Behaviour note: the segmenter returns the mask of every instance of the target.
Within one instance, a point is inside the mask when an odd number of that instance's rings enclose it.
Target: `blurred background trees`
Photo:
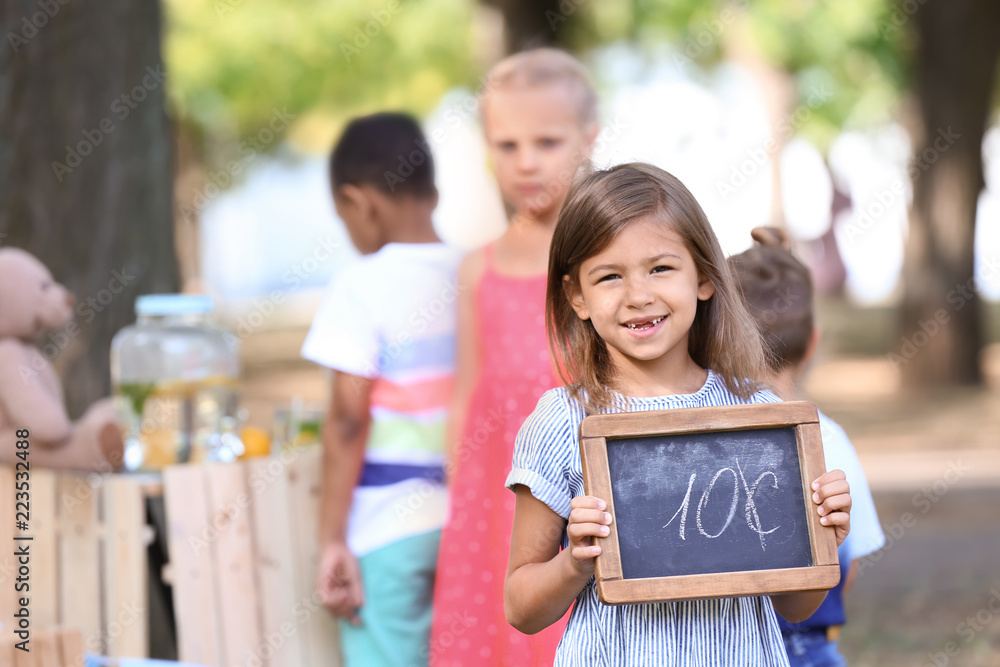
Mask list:
[[[913,198],[903,274],[904,294],[899,321],[912,332],[923,323],[942,320],[942,312],[951,318],[928,341],[925,352],[903,367],[905,379],[916,386],[979,385],[983,378],[980,356],[984,341],[982,301],[973,276],[976,209],[984,184],[982,143],[990,112],[997,107],[997,62],[1000,55],[1000,3],[989,0],[960,0],[953,2],[923,2],[913,14],[913,45],[911,85],[918,109],[910,129],[919,170],[913,172]]]
[[[180,279],[189,288],[197,288],[198,219],[217,197],[264,157],[280,159],[286,146],[319,153],[331,143],[348,117],[388,107],[426,114],[455,86],[476,89],[479,78],[504,52],[551,43],[582,56],[612,44],[629,49],[648,61],[668,58],[696,79],[724,60],[751,72],[763,93],[773,137],[781,145],[802,136],[825,155],[839,132],[898,122],[911,134],[910,178],[913,192],[895,340],[908,341],[946,313],[949,322],[928,335],[920,353],[898,365],[909,388],[981,383],[980,353],[985,341],[983,312],[973,278],[976,205],[984,183],[981,144],[992,112],[998,108],[997,65],[1000,42],[1000,4],[992,0],[844,0],[832,4],[799,0],[634,1],[588,0],[344,0],[334,3],[313,0],[162,0],[163,21],[156,10],[103,4],[99,12],[67,3],[22,49],[8,43],[0,61],[0,170],[4,175],[0,228],[9,243],[34,250],[73,291],[84,296],[101,288],[105,269],[128,257],[143,270],[129,297],[115,302],[115,316],[90,330],[73,358],[93,357],[86,369],[99,369],[111,334],[129,319],[133,294],[176,288],[173,236],[165,232],[172,198]],[[66,148],[107,115],[110,103],[137,84],[146,66],[158,62],[160,31],[168,77],[63,184],[53,176],[51,162],[65,159]],[[3,9],[4,34],[17,34],[40,8],[39,0],[10,0]],[[778,159],[772,159],[772,218],[784,220]],[[958,285],[973,286],[961,308],[948,299]],[[82,382],[77,406],[99,393],[99,386]],[[808,118],[789,127],[788,118],[808,106]],[[832,205],[848,206],[842,192]]]
[[[172,207],[173,163],[166,99],[168,85],[161,49],[162,13],[158,3],[135,3],[124,0],[91,3],[26,0],[6,0],[0,8],[4,40],[0,53],[0,242],[32,251],[77,298],[77,329],[68,328],[49,334],[41,341],[43,351],[67,379],[69,412],[78,416],[91,401],[110,392],[109,348],[112,335],[134,320],[133,301],[139,294],[176,291],[180,284],[175,252]]]

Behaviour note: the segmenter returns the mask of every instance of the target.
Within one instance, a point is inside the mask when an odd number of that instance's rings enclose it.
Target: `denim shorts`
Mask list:
[[[782,633],[786,651],[791,667],[846,667],[847,663],[838,650],[838,641],[828,641],[825,630],[806,630],[804,631],[787,631]]]

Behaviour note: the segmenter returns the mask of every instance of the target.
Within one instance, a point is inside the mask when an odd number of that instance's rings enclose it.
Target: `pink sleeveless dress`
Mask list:
[[[479,665],[520,667],[551,666],[569,615],[536,635],[524,635],[506,623],[503,594],[516,496],[503,486],[511,468],[515,436],[543,393],[558,385],[547,347],[544,320],[546,275],[519,277],[500,274],[493,268],[493,246],[485,248],[486,266],[476,293],[477,326],[480,354],[480,375],[472,394],[451,487],[449,519],[442,534],[433,606],[430,658],[431,667],[465,667]]]

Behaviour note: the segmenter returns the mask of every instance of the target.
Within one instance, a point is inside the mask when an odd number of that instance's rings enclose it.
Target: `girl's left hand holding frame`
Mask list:
[[[832,470],[822,475],[812,482],[811,487],[813,491],[812,500],[817,506],[817,512],[821,517],[820,522],[825,526],[834,526],[838,548],[844,542],[850,530],[850,511],[852,504],[849,485],[845,473],[841,470]]]

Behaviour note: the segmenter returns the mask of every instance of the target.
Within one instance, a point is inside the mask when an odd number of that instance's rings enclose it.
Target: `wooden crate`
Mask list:
[[[18,650],[15,645],[17,640],[4,636],[0,636],[0,667],[81,667],[84,663],[83,641],[79,631],[75,629],[55,628],[32,633],[29,652]]]
[[[13,554],[14,537],[32,536],[31,541],[16,543],[30,545],[30,597],[31,646],[47,652],[47,630],[60,626],[77,630],[85,651],[117,657],[143,658],[148,656],[147,588],[146,548],[153,534],[146,522],[145,496],[159,493],[160,486],[144,478],[121,475],[31,469],[30,474],[30,530],[16,532],[14,507],[15,471],[10,466],[0,466],[0,607],[0,637],[10,637],[10,623],[20,595],[13,589],[18,567]]]
[[[177,465],[163,471],[170,559],[168,578],[172,584],[180,660],[209,666],[242,665],[249,667],[337,667],[341,662],[336,622],[319,603],[314,583],[318,557],[317,533],[320,474],[319,451],[310,451],[291,457],[258,459],[232,464]]]

